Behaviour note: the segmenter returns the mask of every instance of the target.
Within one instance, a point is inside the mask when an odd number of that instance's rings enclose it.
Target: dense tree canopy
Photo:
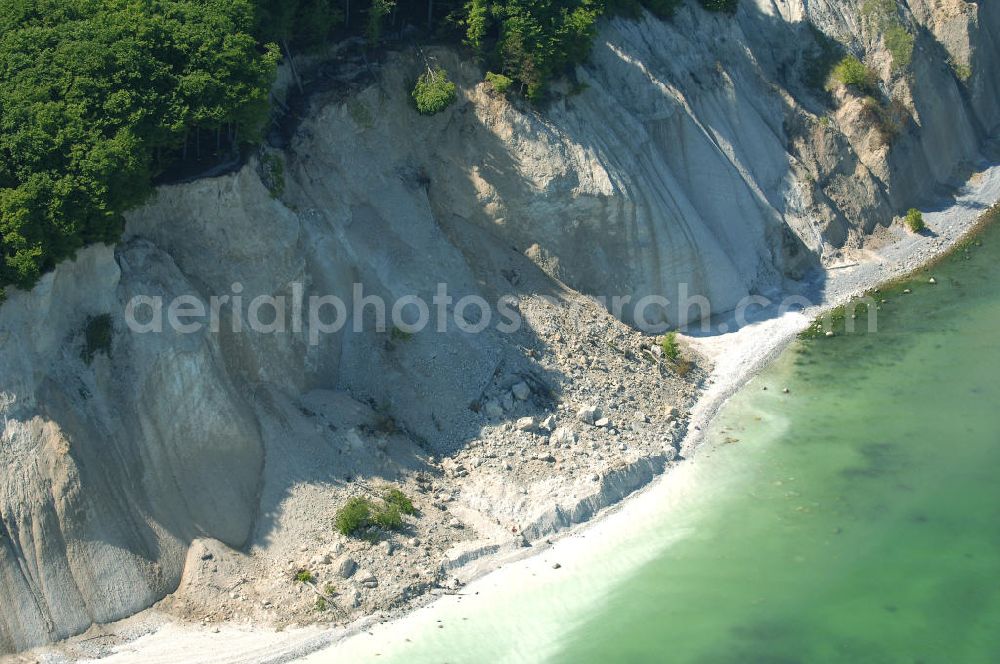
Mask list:
[[[257,35],[264,42],[278,42],[291,43],[296,46],[311,48],[328,40],[337,28],[343,25],[345,18],[341,0],[257,0]]]
[[[252,135],[266,118],[267,92],[277,59],[276,52],[260,48],[253,34],[254,9],[250,0],[5,0],[0,18],[0,238],[3,260],[0,282],[29,287],[40,274],[87,243],[116,240],[122,229],[122,212],[141,201],[151,190],[151,178],[171,152],[182,148],[192,129]]]

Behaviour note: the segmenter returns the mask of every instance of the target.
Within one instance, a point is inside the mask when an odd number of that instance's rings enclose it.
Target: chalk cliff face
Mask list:
[[[93,622],[117,619],[149,605],[176,587],[189,540],[206,531],[237,547],[245,543],[252,518],[262,457],[255,421],[227,372],[217,344],[207,336],[168,337],[155,334],[140,338],[116,333],[112,360],[99,354],[88,367],[82,359],[78,332],[85,317],[118,310],[131,289],[154,288],[161,278],[181,288],[186,281],[171,261],[117,265],[112,248],[93,248],[47,277],[30,293],[15,293],[3,308],[0,330],[3,428],[0,450],[3,468],[0,477],[0,646],[8,652],[81,631]]]
[[[353,283],[389,300],[415,293],[430,302],[439,282],[455,297],[476,293],[492,301],[502,293],[488,276],[505,268],[499,257],[513,247],[549,275],[552,294],[568,288],[590,295],[676,298],[682,284],[723,313],[749,293],[771,292],[859,245],[874,228],[951,182],[1000,128],[1000,6],[956,0],[910,0],[904,22],[917,36],[910,73],[896,71],[881,39],[864,16],[862,0],[745,0],[735,17],[716,16],[686,5],[672,22],[609,20],[600,32],[591,61],[544,111],[510,102],[486,89],[476,66],[447,51],[430,52],[460,83],[459,103],[438,116],[422,118],[409,107],[408,84],[425,64],[415,53],[390,56],[374,85],[316,106],[284,153],[286,189],[275,199],[261,181],[256,160],[235,175],[161,189],[154,201],[131,216],[127,236],[117,248],[92,247],[41,280],[31,292],[10,292],[0,319],[0,652],[29,648],[144,609],[177,587],[190,539],[205,535],[241,548],[253,530],[263,457],[260,386],[293,395],[317,388],[346,390],[359,400],[391,405],[393,416],[430,449],[447,452],[475,435],[480,419],[468,406],[517,349],[493,331],[417,337],[404,355],[386,351],[384,334],[346,329],[310,345],[308,329],[273,335],[220,332],[135,334],[123,324],[124,305],[135,295],[228,295],[237,281],[247,294],[291,294],[295,282],[309,294],[334,294],[351,304]],[[809,22],[870,62],[882,78],[881,107],[895,106],[899,126],[888,141],[870,102],[840,91],[831,96],[810,86],[805,75],[819,50]],[[82,354],[87,318],[110,313],[114,322],[110,356],[99,353],[88,363]],[[655,317],[677,325],[699,311],[651,307]]]

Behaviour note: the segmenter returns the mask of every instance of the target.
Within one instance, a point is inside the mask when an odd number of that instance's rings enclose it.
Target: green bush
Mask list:
[[[416,514],[416,510],[411,501],[403,492],[395,488],[386,489],[383,504],[377,505],[367,498],[359,497],[352,498],[335,514],[335,528],[342,534],[348,536],[358,535],[361,531],[373,526],[387,530],[399,530],[403,525],[403,515],[411,515]]]
[[[335,514],[335,528],[343,535],[350,536],[369,525],[374,507],[368,499],[361,497],[353,497]]]
[[[465,30],[465,43],[479,53],[493,70],[502,71],[515,82],[529,99],[537,101],[544,98],[548,82],[554,78],[572,72],[573,68],[586,60],[597,32],[597,21],[604,15],[640,19],[644,8],[660,18],[671,18],[683,0],[468,0],[458,22]],[[701,0],[702,4],[712,11],[734,12],[737,6],[737,0]]]
[[[973,74],[971,66],[958,62],[952,59],[949,59],[948,63],[958,79],[963,82],[968,82],[971,78]]]
[[[399,508],[395,505],[388,504],[384,506],[376,511],[372,517],[372,523],[386,530],[399,530],[403,524],[403,520]]]
[[[900,25],[893,25],[886,30],[884,36],[886,47],[892,56],[893,60],[892,65],[893,70],[898,71],[907,69],[911,63],[916,38]]]
[[[403,514],[408,515],[416,514],[416,510],[411,500],[400,490],[396,488],[390,488],[385,492],[384,499],[387,504],[394,506]]]
[[[834,68],[833,75],[834,80],[845,86],[855,88],[864,92],[874,92],[877,86],[877,77],[874,71],[863,63],[856,56],[848,55]]]
[[[663,337],[661,344],[661,348],[665,357],[675,362],[680,356],[680,348],[677,339],[677,331],[671,331]]]
[[[296,572],[294,579],[296,582],[305,583],[312,583],[315,579],[314,575],[308,570],[303,569]]]
[[[922,232],[926,227],[922,213],[918,210],[914,208],[911,208],[904,218],[904,223],[911,232],[916,233]]]
[[[498,74],[493,72],[488,72],[485,76],[485,81],[490,84],[494,91],[500,94],[505,94],[509,89],[513,83],[512,79],[502,74]]]
[[[861,17],[871,30],[881,33],[884,37],[885,46],[892,56],[892,68],[895,72],[907,69],[911,64],[915,41],[915,37],[904,27],[900,19],[897,0],[866,0],[861,9]]]
[[[421,114],[432,115],[442,111],[456,100],[456,85],[450,81],[445,70],[439,67],[433,70],[423,73],[418,79],[412,92],[412,97],[416,104],[417,109]]]

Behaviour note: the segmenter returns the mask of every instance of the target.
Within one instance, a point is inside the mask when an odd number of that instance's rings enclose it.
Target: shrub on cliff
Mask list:
[[[386,505],[375,512],[372,517],[372,523],[386,530],[399,530],[403,524],[402,516],[398,507],[394,505]]]
[[[403,514],[410,515],[416,514],[416,509],[410,499],[400,490],[396,488],[390,488],[385,492],[384,499],[387,504],[394,506]]]
[[[494,91],[500,94],[505,94],[511,86],[513,82],[510,78],[502,74],[498,74],[493,72],[488,72],[485,76],[485,81],[492,87]]]
[[[456,100],[456,85],[450,81],[445,70],[439,67],[423,73],[418,79],[412,93],[413,98],[417,109],[421,114],[432,115],[442,111]]]
[[[877,133],[882,143],[888,145],[904,130],[909,118],[909,112],[904,102],[898,98],[894,98],[886,102],[881,102],[873,97],[869,96],[862,100],[865,116]]]
[[[919,233],[925,230],[926,226],[921,212],[915,208],[911,208],[904,218],[904,223],[911,232],[915,233]]]
[[[338,510],[335,516],[335,527],[342,535],[351,536],[369,524],[374,506],[368,499],[361,497],[354,497]]]
[[[884,36],[886,47],[892,56],[892,67],[894,71],[899,71],[907,69],[911,65],[915,42],[915,37],[911,34],[901,25],[894,25],[886,29]]]
[[[877,86],[877,77],[874,71],[863,63],[856,56],[848,55],[834,68],[833,75],[834,80],[844,86],[868,93],[875,91]]]

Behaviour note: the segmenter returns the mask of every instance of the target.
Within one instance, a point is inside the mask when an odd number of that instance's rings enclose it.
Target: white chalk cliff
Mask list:
[[[0,317],[0,653],[30,648],[142,610],[177,588],[191,539],[206,535],[238,548],[247,544],[257,515],[264,450],[260,421],[269,407],[261,386],[294,396],[316,389],[345,390],[359,400],[392,405],[392,415],[427,448],[446,453],[475,435],[480,419],[467,405],[518,350],[494,332],[417,337],[404,354],[385,351],[384,335],[346,330],[310,346],[307,331],[272,335],[240,334],[134,334],[123,324],[124,305],[135,295],[228,294],[239,281],[247,294],[291,294],[291,283],[304,283],[307,294],[335,294],[350,302],[353,282],[389,299],[416,294],[429,302],[442,281],[455,297],[478,293],[493,301],[502,293],[493,279],[514,251],[524,255],[561,287],[598,296],[663,294],[674,300],[682,283],[723,313],[748,294],[773,292],[814,273],[840,252],[860,247],[874,228],[957,181],[1000,128],[1000,6],[992,2],[908,0],[904,23],[917,37],[910,72],[893,71],[891,57],[856,0],[744,0],[735,17],[709,14],[689,2],[671,22],[610,20],[603,24],[590,60],[549,107],[534,109],[491,93],[476,65],[445,49],[427,52],[459,82],[459,102],[429,119],[411,109],[408,85],[426,64],[414,52],[389,55],[373,84],[317,103],[284,151],[286,190],[275,199],[262,182],[256,158],[234,175],[161,188],[152,202],[131,214],[126,235],[117,247],[91,247],[43,278],[31,292],[8,292]],[[870,63],[882,77],[882,100],[904,110],[897,134],[886,141],[869,103],[842,90],[826,96],[808,84],[806,72],[819,50],[809,22]],[[111,351],[86,363],[80,354],[87,318],[110,313],[114,319]],[[685,323],[687,314],[668,308],[659,314],[671,323]]]

